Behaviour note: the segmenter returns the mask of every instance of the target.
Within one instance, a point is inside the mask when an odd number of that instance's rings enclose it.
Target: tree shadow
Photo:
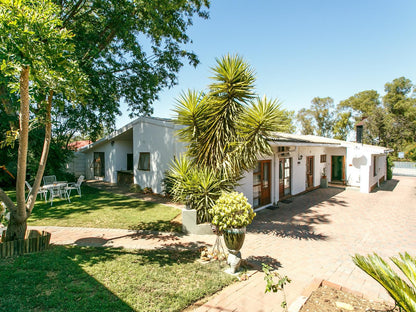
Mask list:
[[[43,252],[24,256],[6,259],[0,263],[0,279],[9,282],[0,284],[0,302],[1,310],[8,311],[96,311],[98,306],[101,311],[132,311],[131,307],[85,271],[78,263],[77,258],[81,258],[92,263],[116,257],[117,252],[103,250],[99,255],[87,251],[85,255],[80,256],[79,251],[66,247],[59,246]]]
[[[0,310],[11,311],[127,311],[136,310],[126,302],[132,303],[127,297],[128,293],[120,289],[117,278],[118,274],[124,275],[133,274],[144,274],[148,267],[160,273],[148,275],[156,279],[156,283],[163,284],[165,269],[176,271],[178,264],[194,263],[199,257],[199,251],[192,244],[181,249],[164,248],[155,250],[129,250],[118,248],[103,248],[68,246],[55,246],[45,252],[5,259],[0,262],[0,279],[8,283],[0,283],[0,289],[2,296],[0,296]],[[150,291],[147,285],[132,285],[132,287],[142,287]],[[118,294],[119,290],[123,295]],[[155,281],[151,280],[150,284]]]
[[[51,207],[50,202],[38,201],[34,210],[31,216],[31,220],[50,219],[63,219],[68,216],[74,214],[88,214],[92,212],[100,210],[110,205],[113,210],[127,209],[133,209],[137,211],[144,211],[155,208],[157,205],[156,203],[148,202],[118,194],[110,193],[86,186],[82,186],[82,198],[77,195],[71,197],[71,204],[65,199],[55,199]]]
[[[267,255],[265,256],[248,256],[250,257],[246,258],[246,261],[253,265],[253,266],[255,269],[260,271],[262,269],[262,265],[263,263],[268,265],[274,269],[276,270],[282,267],[282,264],[276,259]]]
[[[258,212],[253,222],[247,229],[249,233],[260,233],[283,238],[293,238],[303,240],[327,240],[328,236],[323,233],[316,233],[314,229],[314,225],[330,223],[330,212],[327,207],[342,208],[348,206],[347,202],[334,197],[343,191],[343,189],[335,188],[322,188],[291,198],[291,201],[284,202],[280,202],[277,209],[273,208],[272,210],[266,209]],[[325,213],[323,211],[323,207],[326,207]]]
[[[386,191],[393,192],[396,187],[399,183],[400,182],[399,180],[391,179],[392,180],[388,180],[382,183],[379,187],[375,188],[372,192]]]

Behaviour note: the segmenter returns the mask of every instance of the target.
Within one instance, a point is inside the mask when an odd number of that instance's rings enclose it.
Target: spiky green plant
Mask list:
[[[223,191],[230,191],[234,185],[227,180],[222,178],[214,171],[208,167],[202,168],[193,165],[189,158],[185,156],[181,156],[181,157],[173,161],[166,175],[166,179],[171,182],[172,187],[170,191],[174,199],[187,204],[192,209],[196,209],[199,223],[212,221],[209,213],[209,209],[214,206],[215,202],[221,195]]]
[[[392,269],[388,263],[375,253],[366,257],[356,254],[353,258],[353,262],[361,269],[382,285],[400,308],[407,312],[416,312],[416,258],[411,256],[406,252],[404,255],[399,253],[400,258],[394,257],[389,258],[403,273],[411,283],[410,285],[404,280]]]
[[[178,132],[179,138],[187,144],[187,159],[173,164],[168,174],[173,176],[169,179],[174,185],[172,194],[174,199],[182,201],[186,198],[196,198],[192,203],[195,209],[203,209],[204,220],[210,221],[210,216],[205,214],[221,194],[221,188],[226,191],[235,187],[244,173],[254,167],[259,157],[273,154],[268,141],[273,131],[283,131],[289,128],[288,114],[280,108],[278,101],[256,97],[254,90],[255,75],[253,70],[239,55],[228,55],[216,60],[217,64],[212,68],[213,74],[212,81],[207,92],[189,91],[181,94],[174,110],[178,115],[176,123],[183,126]]]

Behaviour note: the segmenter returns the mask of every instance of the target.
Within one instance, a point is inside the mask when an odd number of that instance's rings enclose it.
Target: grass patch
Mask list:
[[[54,199],[52,207],[49,202],[38,199],[33,210],[32,214],[28,220],[28,225],[66,226],[79,227],[134,229],[174,232],[181,232],[181,227],[176,223],[170,222],[181,212],[180,209],[159,204],[148,202],[118,194],[111,193],[83,185],[82,192],[82,197],[71,195],[71,203],[64,199]],[[8,195],[13,199],[16,197],[14,191],[7,191]]]
[[[45,252],[4,259],[0,264],[0,303],[1,310],[8,311],[170,311],[180,311],[199,299],[216,292],[225,286],[233,282],[234,278],[222,272],[216,263],[203,265],[195,261],[199,255],[197,250],[178,251],[165,249],[157,250],[129,250],[110,248],[99,248],[67,246],[55,246]]]

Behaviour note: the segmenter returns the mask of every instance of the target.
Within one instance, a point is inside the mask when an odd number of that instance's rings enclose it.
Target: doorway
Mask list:
[[[314,184],[314,156],[307,156],[306,163],[306,175],[307,185],[307,189],[309,189],[313,188]]]
[[[258,161],[253,173],[253,204],[254,208],[266,205],[271,203],[271,160],[266,160],[262,161]]]
[[[292,164],[291,158],[283,158],[279,159],[279,200],[280,200],[291,195],[291,173],[292,167],[291,162]]]
[[[332,156],[331,159],[331,181],[334,182],[344,182],[345,180],[345,168],[344,170],[345,164],[345,157],[343,156]]]
[[[104,152],[94,152],[94,167],[93,165],[94,171],[94,176],[97,177],[105,177],[105,159]]]

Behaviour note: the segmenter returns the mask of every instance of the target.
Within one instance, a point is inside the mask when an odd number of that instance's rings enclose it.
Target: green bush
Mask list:
[[[405,150],[405,158],[412,161],[416,161],[416,144],[410,144]]]
[[[130,187],[130,192],[139,193],[143,193],[143,190],[139,184],[132,184]]]
[[[393,172],[392,167],[394,166],[392,157],[388,156],[387,157],[387,180],[391,180],[393,176]]]
[[[229,193],[223,193],[217,201],[215,205],[211,208],[209,212],[213,216],[212,220],[212,224],[217,226],[218,230],[221,231],[225,229],[237,228],[241,228],[251,224],[252,221],[256,214],[253,210],[251,206],[248,202],[246,197],[242,193],[234,192]]]

